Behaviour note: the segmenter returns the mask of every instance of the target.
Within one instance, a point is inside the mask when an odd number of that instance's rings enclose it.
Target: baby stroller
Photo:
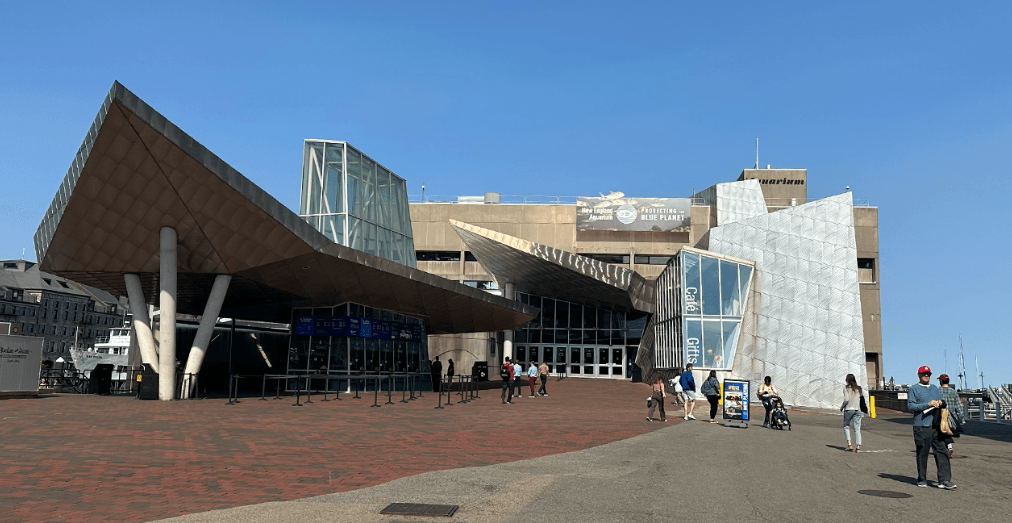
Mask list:
[[[779,396],[775,396],[771,399],[772,409],[770,415],[770,428],[782,430],[786,427],[789,432],[791,429],[791,424],[786,409],[782,400]]]

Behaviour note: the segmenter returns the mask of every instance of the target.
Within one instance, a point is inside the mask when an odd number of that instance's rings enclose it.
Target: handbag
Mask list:
[[[863,393],[860,398],[860,409],[862,413],[867,414],[869,413],[867,403],[864,396],[863,397]]]
[[[674,391],[677,393],[681,393],[684,391],[682,385],[681,387],[680,381],[675,381],[674,387]]]
[[[651,408],[652,406],[652,396],[647,398],[647,408]]]
[[[953,432],[950,423],[953,421],[949,413],[948,408],[942,408],[940,416],[940,429],[943,434],[952,436]]]

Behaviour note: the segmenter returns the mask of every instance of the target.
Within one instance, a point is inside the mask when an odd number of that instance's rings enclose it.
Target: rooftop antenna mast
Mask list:
[[[963,353],[961,334],[960,333],[959,339],[960,343],[959,356],[959,372],[958,377],[959,379],[960,389],[965,389],[967,384],[966,383],[966,374],[964,362]]]
[[[759,169],[759,139],[757,135],[756,140],[756,160],[755,164],[754,169]]]
[[[979,390],[983,390],[983,380],[984,374],[979,372],[979,364],[977,360],[977,357],[975,355],[975,363],[976,369],[978,373],[979,379]]]

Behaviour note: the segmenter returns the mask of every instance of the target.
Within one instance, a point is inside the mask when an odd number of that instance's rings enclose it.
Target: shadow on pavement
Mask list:
[[[915,477],[893,474],[881,473],[877,475],[884,479],[889,479],[900,482],[915,485],[918,483]]]
[[[842,451],[846,451],[847,450],[846,447],[837,445],[826,445],[826,447]]]

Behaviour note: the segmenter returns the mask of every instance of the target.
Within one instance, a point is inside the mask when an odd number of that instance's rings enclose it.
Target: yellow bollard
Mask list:
[[[869,404],[870,402],[869,409],[871,418],[876,418],[876,413],[875,400],[874,396],[869,396]]]

